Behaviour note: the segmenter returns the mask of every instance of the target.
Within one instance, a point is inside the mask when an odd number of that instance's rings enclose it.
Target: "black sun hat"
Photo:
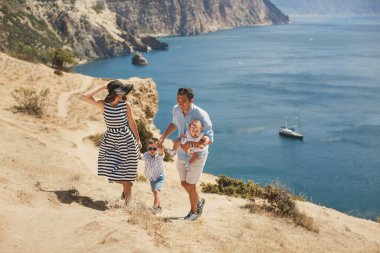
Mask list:
[[[129,94],[132,90],[133,88],[133,84],[129,83],[125,84],[122,84],[121,88],[120,86],[120,91],[119,91],[120,93],[124,92],[125,95]],[[116,92],[117,93],[118,93],[117,89]]]
[[[133,88],[133,84],[127,83],[129,84],[123,84],[121,81],[117,80],[113,80],[108,83],[107,88],[110,96],[111,95],[114,93],[123,95],[127,95]]]

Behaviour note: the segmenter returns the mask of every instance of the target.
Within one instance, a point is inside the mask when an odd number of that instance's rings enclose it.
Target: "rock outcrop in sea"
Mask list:
[[[148,61],[147,60],[142,54],[138,53],[136,53],[132,58],[132,64],[141,66],[145,66],[148,65]]]

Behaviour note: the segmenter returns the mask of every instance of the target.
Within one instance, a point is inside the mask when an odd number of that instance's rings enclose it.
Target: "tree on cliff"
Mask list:
[[[66,64],[75,64],[76,62],[74,54],[70,51],[66,49],[55,49],[52,55],[51,61],[52,63],[52,67],[60,69],[62,69],[64,68]]]

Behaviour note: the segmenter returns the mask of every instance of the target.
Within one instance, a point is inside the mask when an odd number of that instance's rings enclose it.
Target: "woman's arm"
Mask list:
[[[129,125],[135,137],[139,147],[140,150],[142,146],[140,139],[137,127],[134,117],[134,116],[131,104],[128,101],[126,104],[127,110],[127,114]]]
[[[104,101],[102,100],[96,100],[93,96],[98,92],[102,90],[107,88],[107,84],[100,86],[92,89],[83,94],[82,97],[83,100],[91,104],[96,106],[97,107],[101,110],[103,111],[104,109]]]

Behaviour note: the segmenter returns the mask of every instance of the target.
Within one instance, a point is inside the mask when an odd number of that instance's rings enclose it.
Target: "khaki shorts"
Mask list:
[[[185,181],[190,184],[197,184],[200,180],[203,169],[207,159],[207,155],[205,155],[205,156],[198,159],[190,165],[190,167],[189,171],[186,170],[185,165],[186,161],[185,161],[178,159],[177,162],[177,169],[179,173],[180,181]]]

